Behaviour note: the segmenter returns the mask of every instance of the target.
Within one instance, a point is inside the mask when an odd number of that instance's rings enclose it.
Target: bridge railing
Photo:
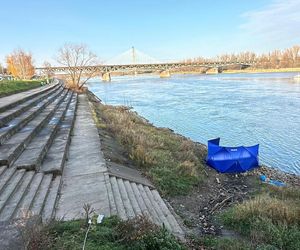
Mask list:
[[[78,66],[69,67],[63,66],[50,67],[46,68],[42,67],[38,67],[35,69],[40,70],[50,69],[53,71],[65,71],[70,70],[87,71],[91,71],[108,72],[121,70],[140,69],[168,69],[182,67],[203,67],[207,68],[214,67],[222,67],[235,65],[250,66],[256,63],[256,61],[223,61],[225,62],[219,61],[213,61],[211,62],[178,62],[158,63],[136,64],[105,65],[103,64],[99,65],[83,66],[78,67]]]

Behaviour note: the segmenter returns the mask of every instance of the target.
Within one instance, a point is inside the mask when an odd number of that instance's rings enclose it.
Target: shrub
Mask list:
[[[159,230],[151,233],[146,234],[138,241],[134,243],[130,249],[143,250],[181,250],[186,249],[184,246],[179,243],[171,233],[164,228],[163,228]]]

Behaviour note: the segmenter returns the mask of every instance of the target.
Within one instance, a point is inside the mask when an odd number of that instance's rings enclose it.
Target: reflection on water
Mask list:
[[[158,126],[168,127],[196,141],[206,143],[209,138],[221,137],[221,145],[245,145],[260,144],[260,158],[261,162],[288,172],[300,174],[300,83],[293,80],[294,73],[272,73],[268,74],[204,75],[193,76],[175,75],[167,79],[161,79],[156,75],[150,75],[135,77],[114,77],[111,83],[102,83],[99,79],[89,83],[89,88],[105,103],[116,105],[126,105],[131,106],[140,114]]]

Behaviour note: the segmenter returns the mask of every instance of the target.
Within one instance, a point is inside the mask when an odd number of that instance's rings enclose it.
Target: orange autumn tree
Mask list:
[[[34,70],[32,55],[30,53],[26,53],[23,49],[19,49],[14,51],[14,52],[7,56],[6,60],[7,64],[7,69],[8,73],[12,75],[13,77],[24,80],[27,80],[32,78],[35,72],[35,68]]]

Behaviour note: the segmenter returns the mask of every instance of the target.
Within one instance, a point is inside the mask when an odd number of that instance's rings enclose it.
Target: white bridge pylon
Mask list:
[[[103,63],[105,65],[128,65],[147,64],[156,64],[161,63],[160,61],[132,47],[128,50],[108,60]]]

